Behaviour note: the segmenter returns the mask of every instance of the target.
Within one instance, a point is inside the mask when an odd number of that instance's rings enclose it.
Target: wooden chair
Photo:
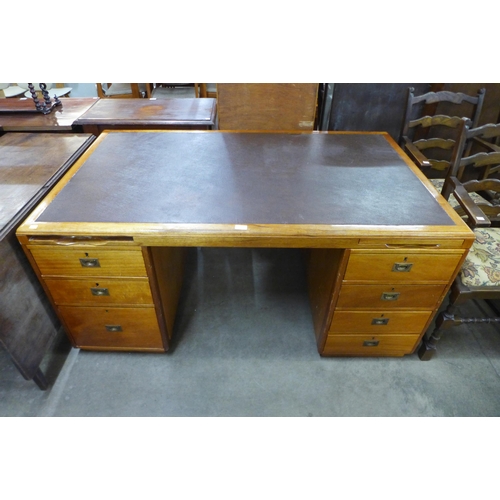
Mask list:
[[[428,139],[411,140],[406,134],[401,137],[401,146],[412,160],[427,176],[438,192],[441,192],[447,176],[457,175],[458,166],[466,145],[466,133],[471,123],[469,119],[442,115],[426,116],[409,122],[408,129],[428,129],[432,127],[446,127],[455,132],[455,138],[449,138],[435,137]]]
[[[98,97],[103,98],[142,98],[148,96],[148,84],[144,83],[96,83]]]
[[[456,93],[447,91],[431,92],[418,96],[413,96],[414,89],[410,87],[408,91],[407,103],[404,116],[400,138],[400,145],[424,173],[432,180],[433,178],[444,179],[451,163],[457,159],[457,155],[463,152],[468,155],[471,145],[466,142],[462,152],[457,150],[458,141],[460,141],[463,130],[460,125],[460,117],[442,114],[433,114],[440,104],[446,105],[447,109],[451,110],[450,106],[456,106],[459,115],[470,120],[469,128],[477,128],[484,100],[485,93],[484,89],[479,90],[477,96],[471,96],[461,93]],[[442,181],[436,182],[436,186],[442,185]],[[463,107],[467,104],[468,110]]]
[[[434,329],[429,338],[424,340],[418,352],[421,360],[430,360],[434,353],[442,331],[453,326],[469,323],[500,323],[500,317],[464,317],[459,314],[460,307],[469,300],[500,299],[500,226],[500,206],[476,204],[469,194],[485,191],[493,191],[500,194],[500,180],[496,179],[472,180],[462,184],[456,177],[452,176],[448,179],[451,192],[459,204],[457,212],[464,215],[466,222],[474,231],[476,239],[467,256],[458,275],[452,285],[446,309],[438,315]],[[490,161],[496,162],[498,157],[490,156]],[[499,153],[489,153],[495,156]]]
[[[463,151],[468,143],[476,153],[469,156],[464,156],[459,153],[458,157],[454,159],[453,164],[448,173],[446,179],[433,179],[432,181],[435,186],[448,201],[453,208],[457,209],[459,204],[452,193],[452,186],[449,180],[450,177],[456,177],[463,182],[467,179],[475,179],[484,180],[496,174],[500,171],[500,148],[493,143],[500,137],[500,123],[498,124],[489,124],[470,129],[466,128],[458,148]],[[474,191],[470,191],[470,196],[476,204],[491,205],[495,200],[495,194],[484,191],[480,194]]]

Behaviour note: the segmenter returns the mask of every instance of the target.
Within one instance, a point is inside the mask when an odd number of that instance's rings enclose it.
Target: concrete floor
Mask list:
[[[169,354],[111,353],[88,352],[72,349],[62,332],[42,366],[52,386],[46,392],[40,391],[34,383],[23,379],[4,352],[0,352],[0,416],[339,416],[500,416],[500,336],[496,325],[463,325],[444,334],[433,361],[421,362],[415,354],[400,358],[322,358],[317,354],[300,251],[257,249],[190,249],[184,285],[174,333],[176,341]],[[469,308],[488,307],[482,304],[470,304]]]

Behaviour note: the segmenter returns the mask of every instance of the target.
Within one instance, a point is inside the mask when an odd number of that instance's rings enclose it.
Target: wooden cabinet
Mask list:
[[[175,312],[180,286],[180,276],[162,285],[168,289],[163,291],[153,272],[157,253],[138,247],[121,247],[105,248],[93,245],[92,238],[87,244],[81,243],[76,246],[64,246],[68,239],[61,241],[62,246],[35,239],[26,247],[42,282],[74,346],[85,349],[100,350],[167,351],[172,325],[168,320]],[[182,273],[181,250],[168,252],[167,258],[173,262],[176,274]],[[155,296],[158,303],[160,295],[167,293],[168,297],[165,309],[174,311],[165,315],[162,307],[155,307]],[[104,245],[114,243],[100,240],[93,243]]]
[[[331,255],[333,261],[338,260],[338,266],[331,266],[331,275],[317,275],[313,280],[313,286],[318,286],[318,280],[331,280],[333,291],[329,308],[323,311],[323,321],[318,321],[318,347],[320,354],[330,356],[401,356],[412,352],[429,325],[464,257],[464,251],[452,248],[420,249],[416,241],[414,246],[399,250],[375,249],[352,249],[344,251],[341,256]],[[313,261],[309,267],[313,268],[319,265]],[[311,259],[318,259],[313,251]]]

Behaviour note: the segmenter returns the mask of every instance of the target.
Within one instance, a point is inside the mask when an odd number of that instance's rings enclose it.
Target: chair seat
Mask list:
[[[486,204],[491,206],[492,204],[487,200],[475,192],[471,192],[470,195],[473,200],[476,204],[481,203]],[[444,179],[429,179],[439,193],[441,193],[444,183]],[[451,207],[455,208],[459,206],[459,204],[455,197],[451,194],[448,200],[447,200]]]
[[[25,90],[19,86],[15,85],[12,85],[8,83],[0,83],[0,98],[6,98],[15,97],[23,94]]]
[[[474,229],[476,240],[472,246],[459,274],[462,283],[468,287],[488,286],[491,287],[500,287],[500,228],[489,228],[478,228]]]
[[[194,86],[176,87],[162,87],[158,86],[153,89],[151,96],[155,98],[196,98],[196,93]]]
[[[130,83],[112,83],[109,88],[105,90],[106,96],[123,95],[129,94],[132,95],[132,89]],[[146,83],[139,83],[139,91],[142,93],[146,93]]]

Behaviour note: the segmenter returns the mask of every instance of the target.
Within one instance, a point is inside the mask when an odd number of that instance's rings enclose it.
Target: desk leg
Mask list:
[[[33,378],[33,380],[41,390],[46,390],[48,387],[48,383],[43,373],[39,367]]]
[[[100,135],[101,131],[100,127],[97,125],[83,125],[82,127],[83,133],[87,133],[92,134],[96,137],[98,137]]]

